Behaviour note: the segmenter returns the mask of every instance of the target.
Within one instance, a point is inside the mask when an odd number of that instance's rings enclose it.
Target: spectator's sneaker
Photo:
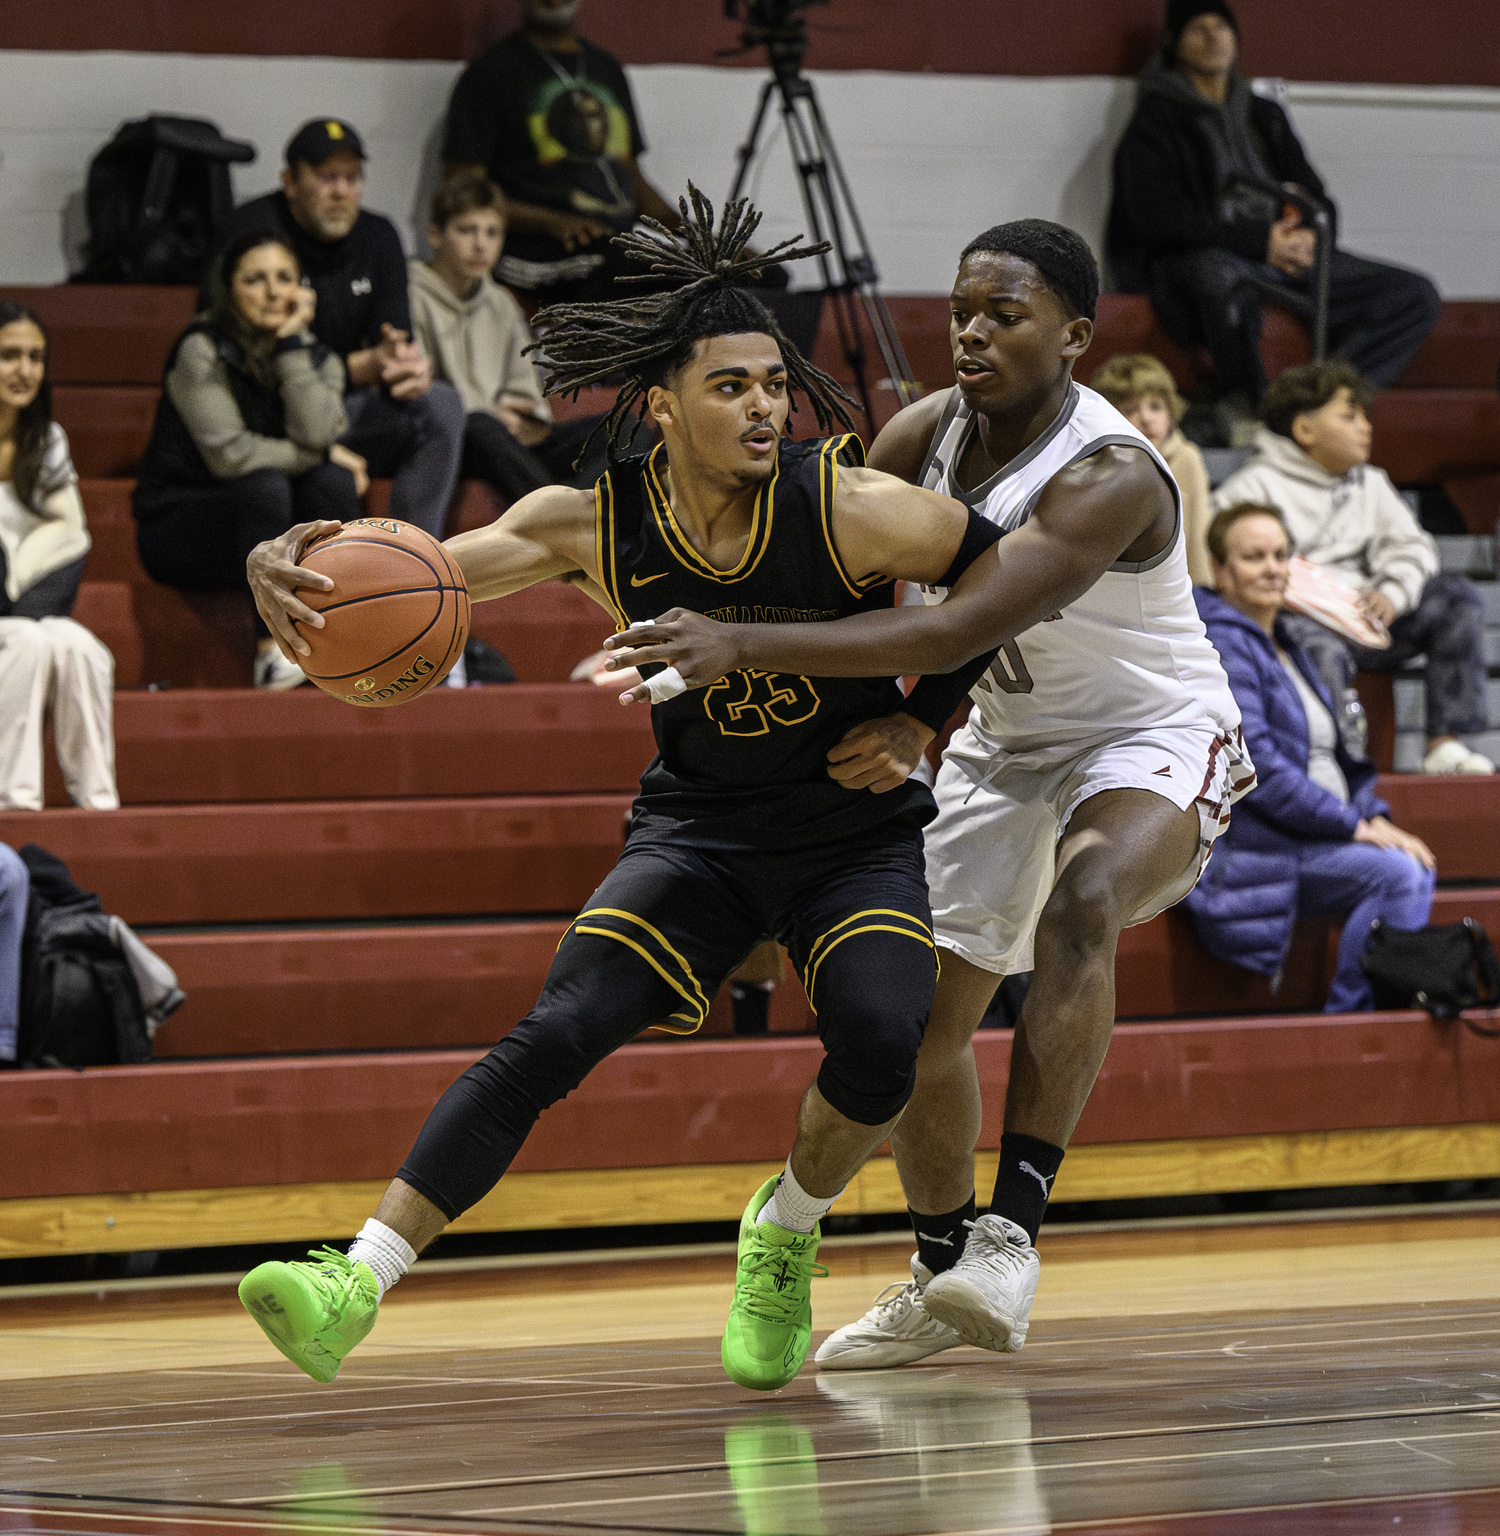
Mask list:
[[[257,653],[253,671],[253,683],[256,688],[277,691],[292,689],[304,685],[308,680],[302,668],[286,659],[279,649],[274,645]]]
[[[747,1205],[740,1225],[735,1293],[721,1343],[721,1359],[726,1372],[739,1386],[759,1390],[776,1390],[793,1380],[805,1359],[811,1335],[810,1283],[814,1273],[828,1273],[814,1263],[821,1229],[808,1234],[795,1233],[769,1221],[759,1224],[756,1219],[777,1185],[779,1175],[767,1181]]]
[[[316,1381],[328,1383],[337,1376],[343,1357],[368,1334],[376,1321],[379,1293],[376,1277],[366,1264],[351,1262],[346,1255],[328,1247],[311,1252],[308,1261],[264,1263],[250,1272],[239,1285],[239,1298],[276,1348],[288,1359]]]
[[[997,1352],[1018,1352],[1024,1344],[1039,1276],[1039,1257],[1023,1228],[1003,1217],[986,1214],[973,1223],[964,1253],[956,1266],[930,1281],[922,1301],[929,1315],[955,1330],[963,1342]]]
[[[964,1343],[953,1329],[928,1315],[921,1300],[933,1276],[914,1254],[911,1260],[912,1281],[888,1286],[862,1318],[830,1335],[815,1354],[815,1363],[823,1370],[878,1369],[906,1364]]]
[[[1431,749],[1422,760],[1421,771],[1426,774],[1492,774],[1496,771],[1495,764],[1485,756],[1470,749],[1457,739],[1450,739]]]

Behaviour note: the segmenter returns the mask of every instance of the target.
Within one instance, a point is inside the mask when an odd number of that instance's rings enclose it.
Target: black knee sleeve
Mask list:
[[[665,1018],[682,999],[634,952],[606,939],[570,933],[564,940],[537,1005],[491,1052],[467,1070],[436,1103],[398,1176],[454,1219],[488,1193],[505,1173],[542,1111],[571,1092],[598,1063],[653,1022]]]
[[[913,1092],[916,1061],[932,1000],[937,975],[936,954],[929,945],[903,935],[884,933],[859,936],[844,947],[851,951],[834,976],[825,971],[815,988],[819,1030],[827,1053],[816,1080],[820,1093],[836,1111],[859,1124],[879,1125],[897,1116]]]

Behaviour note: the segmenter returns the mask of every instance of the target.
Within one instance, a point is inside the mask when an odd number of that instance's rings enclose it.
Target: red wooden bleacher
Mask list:
[[[0,290],[37,306],[51,326],[58,412],[71,434],[95,541],[76,614],[112,646],[120,685],[116,719],[122,812],[65,810],[54,768],[45,813],[0,813],[0,840],[47,845],[176,965],[190,999],[158,1034],[158,1062],[145,1067],[0,1075],[0,1115],[26,1153],[0,1168],[0,1199],[382,1179],[393,1170],[436,1093],[529,1009],[566,924],[616,858],[636,777],[653,750],[648,715],[566,675],[612,626],[578,591],[557,582],[476,610],[475,630],[507,654],[522,681],[509,688],[442,690],[398,711],[356,713],[310,690],[270,696],[245,690],[253,641],[242,594],[189,597],[150,582],[136,560],[129,479],[146,440],[165,353],[192,310],[185,289]],[[1126,933],[1117,972],[1120,1030],[1079,1131],[1082,1143],[1266,1135],[1368,1126],[1444,1127],[1500,1117],[1500,1046],[1412,1014],[1319,1017],[1338,929],[1325,922],[1299,928],[1280,991],[1204,955],[1179,912]],[[713,1164],[781,1157],[819,1050],[807,1001],[790,976],[772,1004],[772,1039],[672,1041],[629,1045],[541,1123],[519,1170]],[[1500,305],[1450,305],[1401,384],[1377,403],[1377,456],[1400,480],[1443,480],[1482,527],[1484,486],[1500,484],[1500,433],[1492,378],[1500,355]],[[1471,916],[1500,933],[1500,781],[1383,779],[1398,820],[1434,845],[1444,881],[1433,921]],[[1088,368],[1121,351],[1154,350],[1190,383],[1202,361],[1171,346],[1141,298],[1106,295]],[[895,297],[891,302],[917,376],[930,385],[952,379],[943,300]],[[976,1047],[988,1091],[984,1146],[995,1145],[1009,1036],[987,1032]],[[1287,317],[1268,310],[1264,350],[1273,369],[1305,356],[1305,337]],[[470,484],[454,503],[449,528],[482,527],[502,510],[490,491]],[[703,1036],[728,1032],[727,1000],[718,998]],[[817,356],[839,371],[825,332]],[[568,410],[600,410],[598,395]]]
[[[386,1178],[398,1166],[434,1100],[480,1052],[472,1050],[167,1063],[77,1073],[43,1072],[0,1078],[0,1117],[28,1154],[0,1161],[0,1199],[154,1190],[212,1189]],[[1441,1128],[1500,1118],[1500,1043],[1435,1023],[1422,1013],[1390,1013],[1325,1019],[1298,1016],[1120,1025],[1074,1141],[1079,1145],[1270,1135],[1410,1125]],[[784,1155],[802,1095],[821,1058],[816,1038],[697,1041],[630,1044],[605,1061],[573,1094],[545,1113],[514,1164],[515,1171],[664,1167],[772,1160]],[[994,1031],[975,1040],[987,1110],[980,1146],[996,1146],[1011,1037]]]

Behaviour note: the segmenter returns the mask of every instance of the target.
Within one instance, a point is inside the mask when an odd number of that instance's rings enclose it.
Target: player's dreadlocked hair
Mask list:
[[[767,334],[778,343],[786,369],[788,393],[794,409],[796,391],[802,391],[811,403],[821,432],[852,425],[844,406],[854,403],[837,382],[802,357],[764,306],[738,283],[781,264],[824,253],[829,244],[799,247],[800,236],[781,242],[759,256],[744,250],[762,217],[744,198],[726,205],[716,227],[714,206],[690,182],[689,197],[678,199],[685,226],[675,233],[648,216],[641,219],[648,232],[619,235],[612,242],[647,271],[617,281],[669,285],[666,291],[595,303],[559,304],[541,310],[533,319],[543,338],[532,347],[550,393],[576,395],[586,385],[623,375],[625,380],[604,425],[612,456],[620,446],[632,411],[644,419],[647,393],[689,359],[698,339],[751,332]]]

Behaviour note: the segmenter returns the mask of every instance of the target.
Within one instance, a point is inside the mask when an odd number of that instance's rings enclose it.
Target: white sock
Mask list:
[[[771,1196],[757,1217],[757,1223],[771,1221],[789,1231],[805,1234],[810,1234],[821,1218],[831,1207],[842,1193],[842,1189],[827,1198],[813,1196],[803,1189],[795,1178],[789,1158],[786,1167]]]
[[[417,1259],[417,1253],[398,1232],[371,1217],[358,1234],[348,1252],[349,1260],[366,1264],[376,1276],[380,1298],[404,1276]]]

